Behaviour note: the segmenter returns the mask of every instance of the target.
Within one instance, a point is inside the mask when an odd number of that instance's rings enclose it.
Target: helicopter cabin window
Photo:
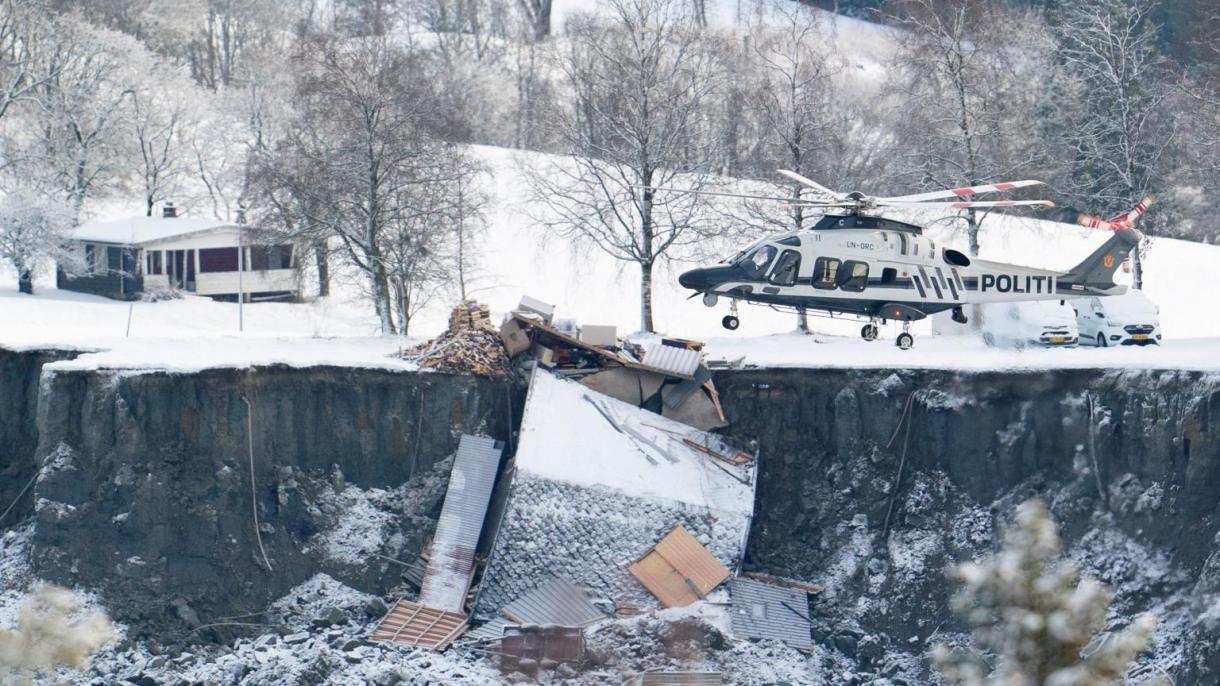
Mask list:
[[[848,261],[843,266],[841,270],[840,277],[841,282],[839,286],[842,290],[854,292],[859,292],[864,290],[867,284],[869,271],[869,267],[867,263],[858,261]]]
[[[824,257],[820,257],[816,259],[812,281],[812,285],[817,288],[826,289],[835,289],[837,285],[837,280],[841,265],[841,261],[836,258]]]
[[[775,257],[777,250],[773,245],[767,245],[758,249],[745,258],[741,263],[742,268],[744,269],[748,277],[754,279],[760,278],[766,274],[768,268]]]
[[[770,280],[773,284],[784,286],[790,286],[796,283],[800,262],[800,256],[799,252],[792,250],[785,250],[776,262],[775,268],[771,275]]]
[[[907,255],[909,250],[908,243],[908,239],[906,235],[899,233],[900,247],[900,253],[903,255]]]
[[[883,268],[881,279],[881,284],[892,284],[896,282],[897,278],[897,270],[891,267]]]

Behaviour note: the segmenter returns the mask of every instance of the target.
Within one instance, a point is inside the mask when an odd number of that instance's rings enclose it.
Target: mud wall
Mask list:
[[[45,375],[39,407],[37,459],[43,470],[35,488],[34,572],[44,579],[99,589],[117,617],[142,631],[167,627],[179,629],[259,611],[266,603],[320,571],[361,589],[379,593],[398,583],[401,566],[385,558],[412,561],[435,527],[450,463],[461,433],[483,433],[503,440],[509,436],[521,398],[517,386],[472,377],[332,368],[273,367],[250,370],[211,370],[190,374],[59,371]],[[260,525],[256,536],[254,500]],[[254,454],[251,480],[250,436]]]
[[[0,522],[0,531],[12,526],[29,515],[33,508],[33,491],[27,488],[35,470],[35,450],[39,439],[36,423],[40,374],[44,364],[73,356],[74,353],[47,350],[15,351],[0,348],[0,513],[13,506]]]
[[[715,379],[734,437],[759,443],[762,459],[747,566],[824,584],[815,631],[824,642],[859,656],[863,665],[895,648],[919,656],[938,635],[962,629],[949,611],[945,566],[992,551],[1015,504],[1035,495],[1049,502],[1070,554],[1087,571],[1115,588],[1117,609],[1125,614],[1153,609],[1161,616],[1165,630],[1192,638],[1164,649],[1182,683],[1205,683],[1215,673],[1214,638],[1189,618],[1210,608],[1220,584],[1216,537],[1220,518],[1220,375],[1190,372],[1069,370],[970,373],[930,370],[781,370],[722,371]]]

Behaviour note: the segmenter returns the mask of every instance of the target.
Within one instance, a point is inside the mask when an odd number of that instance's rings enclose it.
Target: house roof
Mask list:
[[[733,632],[739,638],[779,640],[799,649],[808,650],[812,648],[811,625],[808,615],[808,605],[807,594],[800,590],[775,586],[739,577],[731,581],[731,620]]]
[[[76,227],[71,233],[71,237],[77,240],[128,245],[137,245],[220,228],[236,227],[232,222],[213,219],[178,217],[168,218],[139,216],[129,218],[100,222],[90,222]]]

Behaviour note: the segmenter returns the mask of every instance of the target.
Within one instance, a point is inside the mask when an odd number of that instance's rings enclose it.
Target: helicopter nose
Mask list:
[[[708,275],[709,270],[705,268],[699,268],[683,272],[679,277],[679,284],[685,288],[700,291],[705,289],[712,285]]]

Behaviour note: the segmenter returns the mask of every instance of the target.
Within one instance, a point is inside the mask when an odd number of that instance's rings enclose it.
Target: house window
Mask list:
[[[785,250],[778,259],[774,270],[770,278],[771,283],[783,286],[791,286],[796,283],[800,262],[800,256],[799,252],[792,250]]]
[[[227,272],[236,272],[238,268],[238,248],[212,248],[199,250],[199,270],[204,273]]]
[[[840,277],[842,281],[839,285],[842,290],[854,292],[859,292],[864,290],[867,285],[869,271],[869,267],[867,263],[858,261],[847,261],[841,272]]]
[[[112,272],[119,272],[123,271],[123,252],[122,248],[111,246],[106,247],[106,269]]]
[[[812,285],[817,288],[826,289],[832,289],[836,288],[836,282],[841,264],[840,260],[836,258],[824,257],[818,257],[815,263]]]
[[[286,243],[285,245],[263,246],[251,246],[250,251],[250,260],[252,269],[258,271],[273,269],[291,269],[292,245]]]
[[[152,275],[161,275],[163,272],[163,254],[161,250],[148,252],[148,273]]]

